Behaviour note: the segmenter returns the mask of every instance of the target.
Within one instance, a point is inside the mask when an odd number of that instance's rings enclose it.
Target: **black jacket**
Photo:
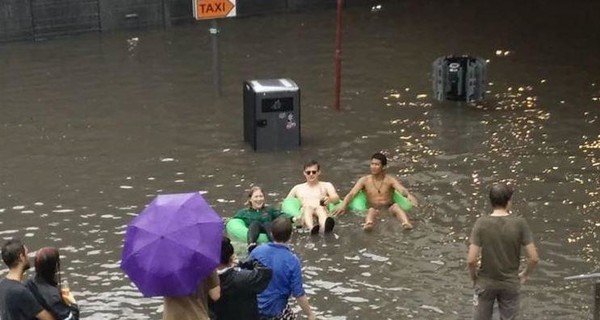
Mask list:
[[[36,299],[42,306],[45,309],[52,314],[55,319],[60,320],[79,320],[79,308],[75,305],[67,305],[63,300],[59,289],[38,276],[26,281],[25,285],[32,293]]]
[[[241,264],[239,268],[230,268],[219,274],[221,291],[221,298],[211,306],[215,320],[259,320],[259,315],[257,301],[257,294],[263,291],[269,285],[272,275],[272,270],[266,267],[255,260]]]

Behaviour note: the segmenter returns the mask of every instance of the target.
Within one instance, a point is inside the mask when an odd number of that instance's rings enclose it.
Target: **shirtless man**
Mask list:
[[[393,192],[397,191],[408,199],[414,206],[418,205],[416,198],[403,186],[399,183],[397,179],[385,173],[385,167],[387,164],[387,159],[385,155],[381,153],[376,153],[371,157],[370,168],[371,174],[360,178],[352,189],[345,197],[341,205],[334,211],[334,215],[344,214],[348,205],[359,191],[364,190],[366,194],[369,207],[363,227],[364,231],[369,231],[373,229],[375,221],[381,210],[387,209],[400,220],[404,229],[412,229],[413,227],[404,211],[397,204],[393,202]]]
[[[328,182],[323,182],[319,181],[320,171],[320,167],[317,161],[313,160],[305,164],[303,172],[307,182],[293,186],[287,197],[295,197],[300,200],[302,213],[301,218],[302,222],[310,231],[313,235],[319,233],[320,230],[326,233],[331,232],[335,225],[334,219],[328,216],[327,204],[339,202],[340,198],[332,184]],[[314,222],[314,215],[318,219],[316,225]]]

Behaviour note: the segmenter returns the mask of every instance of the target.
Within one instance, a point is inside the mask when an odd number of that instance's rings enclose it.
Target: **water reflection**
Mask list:
[[[385,214],[373,234],[364,234],[359,228],[364,218],[351,213],[339,221],[333,236],[312,238],[302,233],[295,234],[291,244],[303,259],[307,289],[321,317],[328,319],[465,319],[470,313],[471,293],[464,265],[467,238],[475,218],[489,210],[484,192],[491,181],[502,179],[516,185],[515,209],[530,221],[544,261],[524,290],[523,319],[583,319],[589,317],[589,286],[563,282],[565,276],[593,271],[600,265],[598,249],[600,176],[598,91],[581,65],[597,66],[598,48],[589,43],[579,59],[568,59],[569,51],[552,53],[535,61],[523,53],[543,50],[518,37],[512,38],[505,22],[497,21],[499,27],[478,34],[467,21],[464,26],[432,4],[413,9],[423,14],[417,20],[406,3],[376,11],[348,10],[345,45],[343,113],[332,112],[330,102],[332,44],[324,31],[333,26],[330,12],[223,21],[224,98],[214,99],[211,86],[208,39],[203,25],[178,27],[171,30],[85,36],[34,44],[22,43],[2,47],[0,106],[7,111],[0,122],[0,134],[3,138],[0,205],[0,237],[24,236],[32,249],[53,243],[64,253],[64,267],[73,291],[81,302],[84,319],[156,319],[161,316],[161,299],[144,299],[118,268],[125,225],[158,193],[200,190],[225,218],[233,215],[251,184],[259,184],[268,192],[268,202],[276,205],[301,178],[301,165],[312,157],[322,162],[324,179],[333,182],[344,195],[359,176],[368,172],[368,156],[381,149],[390,156],[390,170],[422,198],[423,207],[410,213],[416,229],[405,233],[395,219]],[[292,76],[303,88],[303,148],[295,152],[253,153],[241,140],[241,80],[275,76]],[[478,104],[431,101],[427,72],[434,57],[469,50],[491,58],[487,99]],[[438,4],[449,10],[476,10],[453,3]],[[449,24],[463,31],[444,41]],[[245,244],[236,244],[236,250],[244,256]],[[507,35],[500,40],[490,34]],[[515,21],[516,31],[524,28]]]

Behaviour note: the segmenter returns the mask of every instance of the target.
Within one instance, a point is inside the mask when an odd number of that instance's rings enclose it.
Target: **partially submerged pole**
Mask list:
[[[337,3],[336,43],[335,56],[335,88],[334,94],[335,98],[334,103],[334,107],[336,111],[340,111],[340,102],[341,80],[341,42],[342,20],[342,16],[343,0],[338,0]]]
[[[211,19],[211,27],[209,28],[209,32],[211,36],[212,48],[212,55],[213,65],[212,63],[213,82],[216,94],[219,98],[221,95],[221,75],[220,58],[218,38],[218,33],[219,33],[217,21],[216,19]]]

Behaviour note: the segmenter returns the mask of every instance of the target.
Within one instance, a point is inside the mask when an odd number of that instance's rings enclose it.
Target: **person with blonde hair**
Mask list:
[[[271,242],[273,241],[271,226],[272,221],[283,214],[282,212],[265,204],[265,198],[263,190],[257,186],[253,186],[248,193],[248,198],[246,202],[247,207],[239,210],[234,216],[234,218],[243,220],[248,230],[247,238],[248,246],[248,252],[251,252],[257,245],[257,240],[261,232],[264,233]]]

